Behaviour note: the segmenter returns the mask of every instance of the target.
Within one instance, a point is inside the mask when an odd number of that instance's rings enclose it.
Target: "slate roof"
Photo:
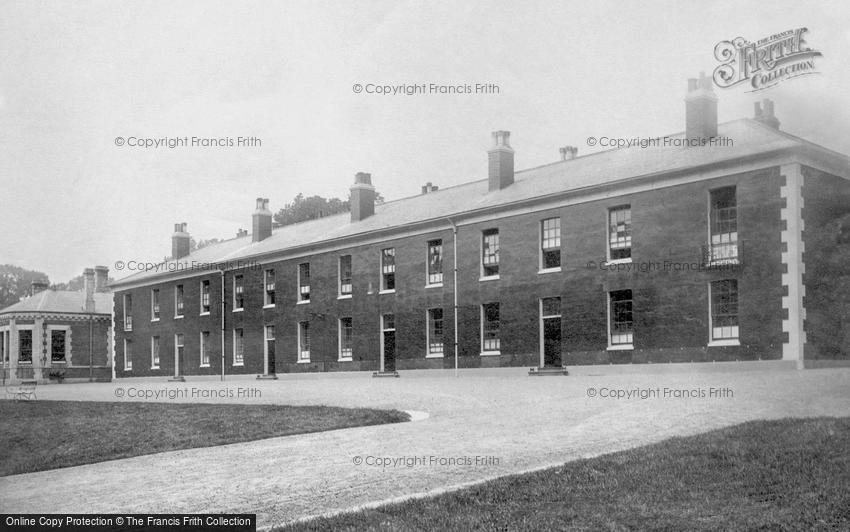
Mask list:
[[[85,295],[83,291],[63,291],[46,289],[1,310],[0,315],[14,313],[36,312],[49,313],[84,313]],[[94,294],[95,306],[95,313],[104,314],[112,314],[112,292],[99,292]]]
[[[812,146],[823,149],[807,141],[746,118],[719,124],[718,136],[732,138],[733,146],[710,145],[695,147],[680,146],[636,147],[612,149],[515,172],[515,182],[502,190],[489,192],[487,179],[439,189],[434,192],[386,202],[375,206],[375,214],[361,221],[352,223],[348,212],[315,220],[276,228],[271,236],[260,242],[252,242],[251,235],[239,237],[197,250],[181,260],[187,263],[217,263],[250,259],[257,256],[389,228],[401,228],[409,224],[455,216],[490,207],[497,207],[551,195],[649,175],[745,158],[798,147]],[[163,275],[162,271],[150,270],[136,273],[113,283],[113,287],[145,280]],[[682,139],[684,131],[667,137]]]

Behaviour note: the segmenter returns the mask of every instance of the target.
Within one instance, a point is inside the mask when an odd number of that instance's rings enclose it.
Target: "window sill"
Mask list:
[[[310,363],[310,361],[309,359],[303,360],[304,359],[300,359],[296,362],[299,363]]]
[[[607,347],[607,351],[617,351],[634,350],[634,348],[633,344],[619,344],[615,345],[610,345]]]
[[[484,351],[480,353],[480,356],[498,356],[502,355],[500,351]]]
[[[244,367],[244,363],[233,363],[232,366],[235,367]]]
[[[626,264],[634,262],[633,261],[631,257],[628,258],[611,260],[608,260],[603,264],[606,265]]]
[[[198,315],[201,316],[209,316],[210,314],[210,312],[208,311],[204,312],[202,312]]]
[[[444,286],[442,282],[438,283],[428,284],[425,285],[426,290],[428,288],[441,288]]]
[[[210,364],[202,364],[198,367],[203,368],[209,368],[210,366]]]
[[[479,282],[486,281],[500,280],[500,275],[494,275],[492,276],[485,276],[479,277]]]
[[[298,305],[309,304],[310,302],[310,300],[299,300],[296,304]]]
[[[276,307],[276,304],[268,304],[261,307],[264,309],[272,309]]]
[[[718,340],[714,340],[710,341],[707,345],[709,347],[713,347],[736,346],[741,346],[739,339],[720,339]]]
[[[150,370],[159,370],[162,369],[158,366],[151,366]]]
[[[559,273],[562,271],[561,267],[554,267],[556,268],[551,268],[541,269],[537,272],[538,274],[539,275],[544,274],[555,273]]]
[[[379,291],[379,294],[395,294],[397,290],[393,289],[385,289]]]
[[[244,308],[235,308],[237,309],[233,309],[232,312],[235,313],[243,312],[244,310]]]
[[[180,316],[174,316],[175,321],[177,319],[182,319],[185,317],[182,315],[178,315]]]
[[[124,332],[131,332],[133,331],[132,327],[128,328],[125,327],[124,330]]]
[[[425,358],[428,359],[433,359],[444,358],[444,354],[442,353],[438,353],[440,354],[426,354]]]
[[[337,299],[339,300],[343,300],[352,299],[352,294],[340,294]]]
[[[338,358],[338,362],[352,362],[354,358],[350,357],[340,357],[342,358]]]
[[[152,318],[151,320],[152,324],[154,322],[159,322],[160,320],[160,318]]]

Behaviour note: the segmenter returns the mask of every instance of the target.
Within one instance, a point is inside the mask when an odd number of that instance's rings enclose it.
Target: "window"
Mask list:
[[[183,317],[184,311],[184,288],[182,284],[175,286],[175,317]]]
[[[609,209],[609,239],[608,260],[613,261],[631,259],[631,216],[630,205]]]
[[[541,251],[540,268],[544,270],[560,268],[561,264],[561,218],[549,218],[541,221]]]
[[[310,335],[309,322],[303,321],[298,324],[298,362],[310,362]]]
[[[19,362],[24,363],[32,363],[33,349],[33,330],[18,330],[19,344]]]
[[[200,284],[200,310],[201,314],[208,314],[210,311],[210,280],[203,280]]]
[[[275,269],[267,269],[264,273],[264,306],[275,306]]]
[[[442,240],[433,240],[428,242],[428,248],[427,259],[428,263],[427,270],[427,284],[430,285],[441,284],[443,280]]]
[[[67,331],[63,330],[51,330],[50,336],[51,340],[51,362],[66,362],[67,336]]]
[[[133,366],[132,363],[132,341],[128,339],[124,339],[124,367],[125,371],[131,371]]]
[[[303,263],[299,264],[298,275],[299,297],[299,302],[310,302],[310,263]]]
[[[233,366],[240,366],[244,365],[244,334],[242,328],[236,328],[233,332]]]
[[[619,291],[612,291],[609,296],[610,300],[609,312],[610,320],[610,344],[612,347],[621,346],[626,346],[630,347],[633,342],[633,325],[632,294],[632,290],[621,290]]]
[[[482,232],[482,276],[486,277],[499,276],[499,229],[489,229]]]
[[[738,291],[738,283],[735,279],[710,282],[711,320],[711,340],[737,340],[739,336]]]
[[[442,356],[444,352],[444,335],[443,308],[435,308],[427,310],[427,356]]]
[[[233,282],[233,303],[234,311],[238,311],[244,309],[244,279],[243,275],[234,275]]]
[[[353,319],[350,317],[344,317],[339,320],[339,344],[340,348],[339,355],[339,359],[352,359],[353,353]]]
[[[339,258],[339,296],[350,296],[352,293],[352,259],[351,255],[345,255],[340,257]]]
[[[8,360],[8,349],[6,348],[6,344],[8,332],[0,330],[0,360],[5,366]]]
[[[490,303],[482,305],[482,352],[498,353],[500,349],[500,308],[499,303]]]
[[[395,248],[389,248],[381,250],[381,290],[395,290]]]
[[[151,369],[159,369],[160,363],[160,336],[153,336],[151,339]]]
[[[132,322],[132,298],[131,294],[125,294],[123,297],[123,304],[124,326],[124,331],[132,331],[133,327]]]
[[[160,318],[160,304],[159,297],[160,289],[151,289],[151,321],[158,321]]]
[[[210,335],[210,331],[202,331],[200,334],[200,343],[199,347],[200,361],[200,367],[209,367],[210,363],[209,343]]]
[[[738,238],[736,188],[732,186],[714,190],[710,192],[710,248],[709,263],[733,263],[738,261]]]

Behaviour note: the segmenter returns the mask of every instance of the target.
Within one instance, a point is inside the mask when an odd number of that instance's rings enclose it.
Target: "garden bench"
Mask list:
[[[37,399],[36,394],[37,381],[23,381],[16,387],[6,386],[6,399],[25,400]]]

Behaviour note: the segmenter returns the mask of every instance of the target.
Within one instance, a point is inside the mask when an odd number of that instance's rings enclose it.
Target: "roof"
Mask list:
[[[179,260],[186,263],[224,263],[243,260],[306,246],[421,222],[459,216],[481,210],[617,182],[629,179],[737,160],[799,147],[818,146],[750,119],[740,119],[718,125],[718,136],[732,138],[733,146],[709,145],[697,147],[673,146],[615,148],[516,172],[514,183],[504,189],[488,192],[488,179],[474,181],[428,193],[376,205],[374,215],[357,222],[351,222],[349,212],[276,228],[271,236],[259,242],[252,242],[251,236],[243,236],[205,247]],[[110,285],[114,287],[168,275],[168,272],[149,270],[135,273]],[[672,139],[684,139],[684,132],[666,136]]]
[[[1,310],[0,314],[36,312],[47,313],[85,313],[85,293],[81,291],[67,291],[46,289]],[[112,292],[96,292],[94,296],[95,304],[95,313],[104,314],[111,314],[112,308]]]

